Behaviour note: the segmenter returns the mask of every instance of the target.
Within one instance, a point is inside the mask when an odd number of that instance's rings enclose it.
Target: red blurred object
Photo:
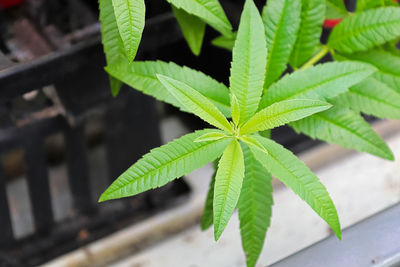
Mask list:
[[[340,23],[342,19],[338,18],[340,19],[326,19],[323,24],[324,27],[329,28],[333,28],[339,23]]]
[[[23,0],[0,0],[0,7],[3,8],[7,8],[15,6],[22,3],[23,2],[25,1]]]

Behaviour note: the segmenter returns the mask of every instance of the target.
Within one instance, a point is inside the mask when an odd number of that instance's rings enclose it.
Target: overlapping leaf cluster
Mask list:
[[[361,113],[383,118],[400,119],[400,54],[395,46],[400,36],[400,8],[391,1],[358,1],[356,14],[349,15],[341,0],[268,0],[261,14],[251,0],[246,0],[237,33],[232,33],[230,25],[217,1],[199,0],[167,0],[174,5],[174,11],[193,50],[199,51],[200,38],[192,32],[205,33],[199,21],[208,23],[224,35],[213,43],[233,51],[229,88],[198,71],[161,61],[129,62],[127,55],[129,47],[138,40],[124,35],[117,17],[128,10],[112,4],[117,0],[100,0],[103,40],[108,63],[107,71],[115,89],[124,83],[148,95],[196,115],[218,129],[207,129],[186,135],[150,152],[119,177],[101,197],[100,201],[131,196],[161,186],[212,161],[216,161],[216,171],[211,181],[201,227],[206,229],[214,224],[215,239],[220,237],[235,209],[238,208],[243,246],[249,266],[255,266],[262,248],[271,217],[272,197],[271,174],[289,187],[325,220],[340,239],[341,233],[337,212],[329,195],[317,177],[293,154],[266,136],[266,131],[288,123],[293,129],[311,137],[392,160],[393,154],[385,143],[364,120]],[[324,18],[343,19],[332,31],[326,44],[319,43]],[[337,62],[314,65],[329,52]],[[121,22],[131,30],[132,24]],[[134,13],[125,16],[135,17]]]

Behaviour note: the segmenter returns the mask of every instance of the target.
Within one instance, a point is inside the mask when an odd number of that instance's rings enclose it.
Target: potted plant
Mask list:
[[[378,156],[390,160],[395,159],[389,148],[364,120],[360,112],[382,118],[400,119],[400,55],[395,45],[400,36],[400,9],[394,1],[358,1],[356,12],[350,15],[341,0],[268,0],[261,13],[252,0],[245,1],[238,31],[234,32],[218,0],[169,0],[187,41],[194,54],[200,54],[206,23],[223,35],[212,43],[232,50],[232,61],[229,87],[196,70],[161,61],[134,61],[145,22],[145,6],[143,0],[100,0],[103,42],[108,64],[106,70],[110,76],[112,91],[116,96],[122,83],[201,118],[212,127],[189,134],[151,151],[120,176],[101,196],[100,201],[132,196],[161,186],[210,162],[215,162],[216,170],[211,182],[202,222],[203,230],[214,224],[215,240],[220,237],[234,210],[238,208],[243,247],[249,266],[255,266],[262,248],[271,217],[272,197],[272,174],[296,193],[323,219],[328,223],[337,237],[341,239],[341,229],[336,209],[324,185],[296,156],[269,138],[270,129],[287,124],[298,132],[314,138]],[[319,42],[325,18],[338,19],[325,45]],[[316,64],[329,53],[335,62]]]

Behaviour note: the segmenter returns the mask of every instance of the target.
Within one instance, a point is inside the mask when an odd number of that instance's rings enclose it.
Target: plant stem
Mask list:
[[[330,50],[328,46],[324,46],[318,53],[307,62],[299,69],[302,70],[303,70],[311,66],[312,66],[325,56],[329,51]]]

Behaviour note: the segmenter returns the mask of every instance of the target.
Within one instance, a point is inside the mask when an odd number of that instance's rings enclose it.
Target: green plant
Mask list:
[[[238,207],[243,247],[246,253],[248,266],[254,266],[261,251],[270,221],[272,203],[271,174],[288,186],[315,210],[318,215],[328,223],[336,235],[341,239],[341,230],[336,210],[328,193],[317,177],[294,155],[268,137],[271,129],[286,124],[306,135],[387,159],[393,160],[393,154],[385,143],[364,120],[360,112],[383,118],[400,119],[400,55],[395,45],[400,35],[400,8],[389,6],[387,1],[371,2],[359,0],[356,13],[349,15],[341,0],[269,0],[261,15],[252,0],[246,0],[238,31],[234,34],[226,24],[206,14],[207,7],[220,5],[216,0],[170,1],[176,7],[195,15],[197,22],[189,23],[193,18],[183,18],[188,14],[179,14],[180,10],[173,8],[183,27],[183,31],[199,29],[198,20],[206,22],[225,34],[212,42],[233,51],[229,89],[223,84],[200,72],[171,63],[159,61],[131,62],[130,49],[124,42],[136,42],[127,35],[133,35],[120,30],[115,14],[125,11],[126,7],[118,11],[112,0],[100,0],[103,42],[108,64],[107,68],[115,94],[122,83],[195,115],[219,129],[207,129],[191,133],[161,147],[152,150],[119,177],[101,196],[100,201],[132,196],[163,185],[215,160],[216,172],[211,181],[201,226],[204,230],[214,224],[215,239],[220,237],[234,210]],[[334,29],[325,45],[319,43],[323,22],[326,17],[343,19]],[[200,37],[185,33],[193,50],[199,49]],[[315,65],[329,53],[338,61]],[[293,72],[285,74],[289,64]]]

